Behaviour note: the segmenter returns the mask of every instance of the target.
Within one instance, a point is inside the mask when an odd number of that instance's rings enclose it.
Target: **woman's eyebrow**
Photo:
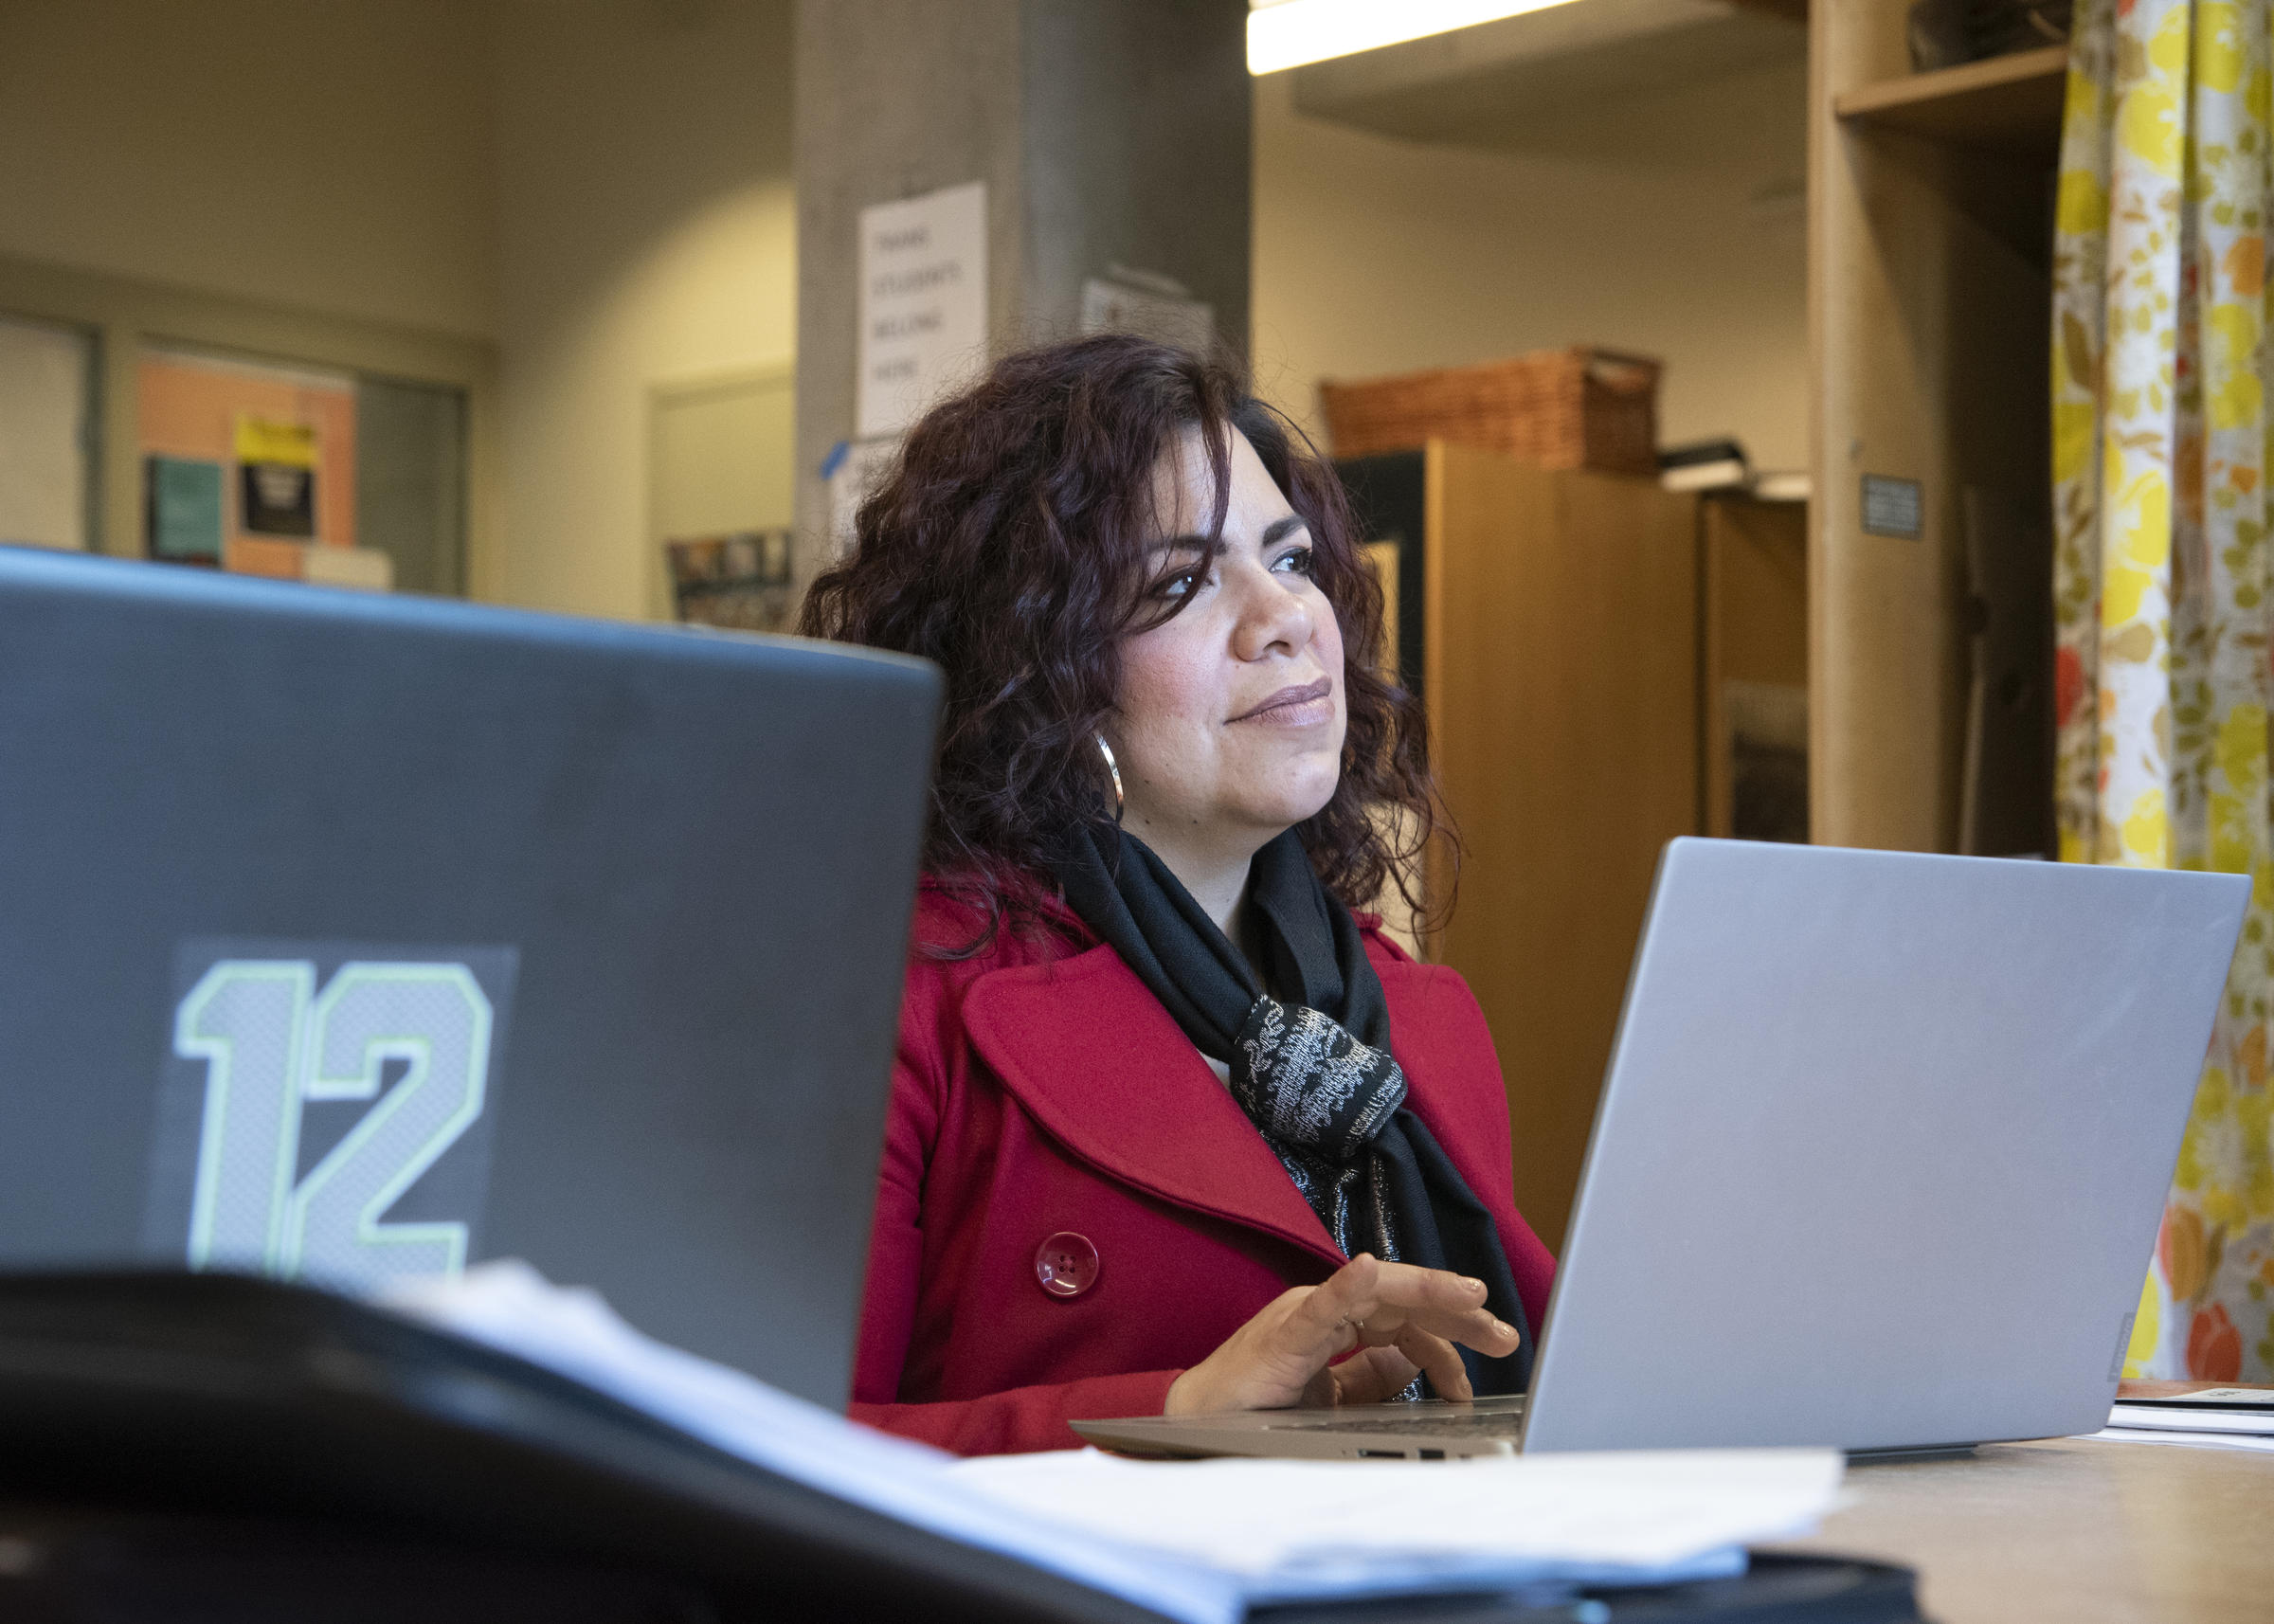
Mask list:
[[[1147,549],[1148,555],[1190,551],[1215,556],[1226,550],[1230,544],[1219,537],[1213,541],[1196,532],[1160,540]],[[1308,532],[1308,522],[1299,514],[1288,514],[1264,527],[1259,538],[1259,547],[1270,548],[1296,531]]]

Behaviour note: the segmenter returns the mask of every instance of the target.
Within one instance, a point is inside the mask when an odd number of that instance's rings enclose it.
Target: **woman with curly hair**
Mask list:
[[[1408,959],[1363,911],[1436,827],[1420,707],[1378,671],[1382,605],[1338,481],[1226,368],[1134,338],[1107,335],[1015,353],[914,426],[894,474],[858,512],[856,550],[813,586],[803,631],[931,659],[946,674],[945,707],[851,1407],[856,1417],[966,1453],[1075,1447],[1069,1420],[1521,1390],[1554,1265],[1514,1208],[1503,1080],[1480,1010],[1456,973]]]

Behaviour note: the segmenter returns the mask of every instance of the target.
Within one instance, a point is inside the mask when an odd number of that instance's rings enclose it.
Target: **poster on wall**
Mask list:
[[[218,567],[224,562],[225,503],[223,468],[217,461],[153,455],[145,458],[145,492],[150,556],[160,561]]]
[[[737,532],[717,536],[671,541],[664,544],[677,618],[683,623],[758,632],[781,631],[787,627],[792,578],[791,532],[785,531]]]
[[[973,182],[861,209],[859,221],[856,438],[865,440],[897,434],[984,360],[987,338],[986,206],[984,183]]]
[[[313,425],[242,414],[236,424],[235,446],[240,471],[240,527],[251,534],[313,539],[317,535],[316,494],[318,434]]]

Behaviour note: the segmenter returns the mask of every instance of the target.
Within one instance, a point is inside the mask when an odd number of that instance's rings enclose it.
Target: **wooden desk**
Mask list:
[[[1922,1611],[1938,1624],[2260,1624],[2274,1619],[2274,1453],[2066,1439],[1984,1447],[1971,1459],[1856,1466],[1846,1480],[1855,1504],[1829,1517],[1820,1535],[1789,1547],[1882,1558],[1916,1566],[1922,1577]]]

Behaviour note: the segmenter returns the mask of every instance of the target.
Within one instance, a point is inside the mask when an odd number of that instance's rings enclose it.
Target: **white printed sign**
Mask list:
[[[828,564],[835,564],[852,550],[857,541],[855,523],[859,506],[875,492],[895,466],[902,445],[902,438],[894,436],[883,439],[844,443],[835,450],[823,469],[829,496],[830,521]]]
[[[860,220],[857,416],[857,438],[866,440],[899,433],[943,394],[984,364],[987,338],[986,215],[984,183],[974,182],[862,209]]]

